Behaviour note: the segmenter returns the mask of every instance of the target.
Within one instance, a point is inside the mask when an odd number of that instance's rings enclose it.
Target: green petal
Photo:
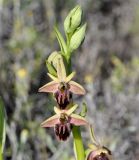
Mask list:
[[[56,114],[60,114],[61,112],[61,111],[58,107],[54,106],[54,110]]]
[[[75,126],[88,125],[88,123],[85,118],[82,117],[76,114],[71,114],[71,118],[70,123],[75,125]]]
[[[70,109],[64,112],[68,115],[70,115],[77,109],[78,105],[79,104],[76,104],[70,108]]]
[[[71,81],[69,82],[70,88],[69,90],[73,93],[75,94],[84,95],[86,93],[84,88],[79,84],[74,81]]]
[[[72,72],[71,74],[66,77],[66,82],[68,82],[75,76],[76,72]]]
[[[58,122],[59,124],[59,115],[55,114],[55,115],[49,118],[43,122],[41,123],[41,127],[54,127]]]
[[[56,82],[59,82],[58,78],[49,73],[47,73],[47,74],[50,78]]]
[[[55,93],[58,89],[59,83],[54,81],[53,81],[51,82],[50,82],[46,84],[40,88],[39,87],[39,92],[46,92]]]

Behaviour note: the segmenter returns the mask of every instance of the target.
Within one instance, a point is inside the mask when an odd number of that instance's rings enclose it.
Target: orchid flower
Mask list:
[[[75,72],[73,72],[67,76],[66,77],[66,72],[62,57],[57,60],[57,77],[54,76],[49,73],[48,72],[48,76],[54,81],[52,81],[46,84],[40,88],[39,87],[39,92],[47,92],[54,93],[54,95],[61,109],[65,109],[68,104],[69,104],[71,99],[72,99],[72,93],[80,95],[84,95],[85,94],[85,90],[81,85],[76,82],[71,80],[75,75]]]
[[[56,136],[59,140],[63,141],[67,140],[67,139],[70,135],[72,127],[73,125],[77,126],[86,125],[89,123],[85,120],[86,119],[78,115],[73,113],[74,112],[78,105],[76,103],[75,105],[70,108],[71,109],[65,110],[60,110],[59,108],[55,107],[54,106],[54,110],[56,114],[53,116],[49,118],[43,122],[41,124],[42,127],[54,127],[54,129]]]

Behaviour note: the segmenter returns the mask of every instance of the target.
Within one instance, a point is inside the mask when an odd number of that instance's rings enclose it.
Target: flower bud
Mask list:
[[[112,158],[111,151],[105,147],[104,146],[101,148],[99,148],[95,150],[90,151],[88,155],[86,160],[112,160]]]
[[[66,18],[64,22],[64,28],[66,33],[73,33],[76,29],[81,23],[82,13],[81,7],[78,5],[73,9],[72,9]]]
[[[71,52],[79,47],[84,39],[85,38],[86,24],[85,24],[77,30],[73,35],[71,38],[70,42],[70,46],[69,47]]]

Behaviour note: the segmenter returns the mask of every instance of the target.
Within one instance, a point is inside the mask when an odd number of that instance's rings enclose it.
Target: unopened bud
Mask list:
[[[64,22],[64,28],[66,33],[73,33],[76,29],[81,23],[82,14],[82,10],[80,6],[78,5],[73,9],[72,9],[66,18]]]
[[[101,147],[103,148],[99,148],[95,150],[90,151],[88,155],[87,156],[86,160],[112,160],[112,158],[111,151],[105,147]]]
[[[85,37],[86,25],[85,23],[84,25],[77,30],[73,35],[71,38],[70,44],[70,48],[69,46],[71,53],[74,49],[75,51],[81,44]]]

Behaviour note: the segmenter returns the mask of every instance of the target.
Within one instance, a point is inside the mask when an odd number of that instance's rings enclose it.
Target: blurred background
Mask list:
[[[76,80],[84,86],[88,93],[84,97],[74,96],[76,102],[86,101],[88,108],[87,118],[94,128],[98,140],[112,151],[115,160],[139,160],[139,1],[137,0],[44,0],[0,0],[0,95],[4,102],[7,114],[7,130],[6,143],[4,155],[6,160],[73,160],[74,156],[72,144],[72,134],[69,140],[63,143],[57,141],[54,135],[53,129],[44,129],[40,127],[40,123],[46,118],[50,117],[53,113],[53,106],[55,103],[50,95],[43,93],[38,93],[38,88],[50,80],[46,75],[47,71],[45,64],[45,60],[52,51],[59,50],[59,48],[53,29],[54,24],[57,23],[61,32],[63,32],[63,22],[68,12],[78,4],[81,5],[84,12],[83,18],[87,23],[87,29],[85,41],[78,51],[73,55],[73,69],[77,71]],[[84,138],[84,143],[86,147],[90,143],[90,139],[88,129],[84,127],[82,129],[82,135]]]

